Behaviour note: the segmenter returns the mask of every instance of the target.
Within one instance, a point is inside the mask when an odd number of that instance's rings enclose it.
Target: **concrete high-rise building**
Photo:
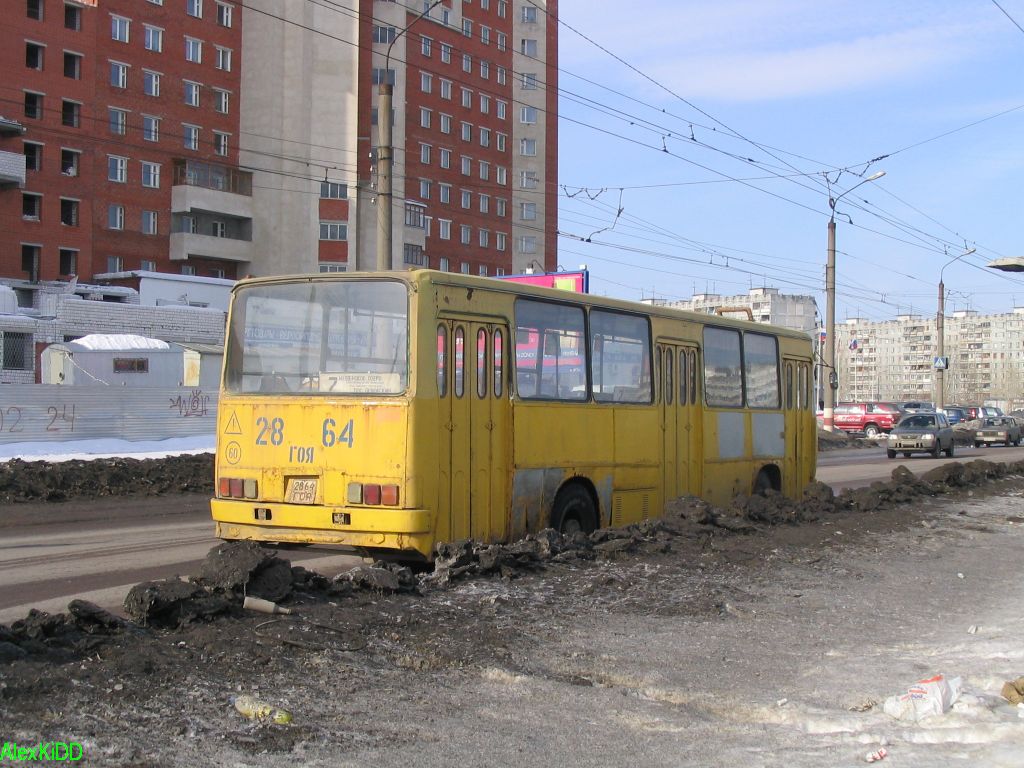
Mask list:
[[[375,175],[377,83],[393,82],[393,268],[427,266],[484,275],[556,266],[557,150],[557,2],[490,0],[405,1],[359,0],[351,6],[295,0],[252,0],[244,5],[218,0],[11,0],[0,59],[8,76],[0,94],[0,278],[30,281],[83,279],[140,269],[212,277],[375,268],[378,231]]]
[[[660,300],[645,300],[645,302],[699,313],[722,314],[798,330],[813,336],[819,326],[816,301],[812,296],[783,294],[776,288],[762,287],[750,289],[747,294],[724,296],[717,294],[698,294],[687,300],[672,301]]]
[[[838,396],[840,400],[870,400],[895,401],[935,399],[935,357],[938,351],[935,316],[902,315],[891,321],[874,321],[852,318],[836,325],[837,347],[836,363],[840,385]],[[945,402],[965,404],[997,403],[1010,408],[1024,405],[1024,308],[1016,308],[1010,313],[981,315],[971,310],[956,311],[945,318],[944,352],[950,363],[945,375]]]

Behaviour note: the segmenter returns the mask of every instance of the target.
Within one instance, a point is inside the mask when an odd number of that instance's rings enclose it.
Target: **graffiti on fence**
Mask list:
[[[34,432],[33,423],[38,429],[39,417],[33,418],[33,411],[41,411],[41,406],[27,407],[14,405],[5,407],[0,406],[0,433],[18,434],[26,432]],[[76,413],[76,405],[72,403],[70,407],[65,403],[58,405],[51,405],[46,408],[45,425],[44,431],[49,433],[58,432],[74,432]]]
[[[177,410],[179,415],[184,418],[191,417],[205,417],[209,414],[210,395],[205,393],[200,389],[193,389],[188,393],[170,398],[169,410]]]

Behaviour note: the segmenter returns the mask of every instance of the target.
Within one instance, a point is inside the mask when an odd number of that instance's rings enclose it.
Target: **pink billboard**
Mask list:
[[[501,275],[497,278],[525,284],[558,289],[581,293],[589,293],[589,271],[586,270],[551,272],[536,274]]]

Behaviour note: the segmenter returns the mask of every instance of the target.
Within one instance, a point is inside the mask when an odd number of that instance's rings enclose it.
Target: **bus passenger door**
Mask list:
[[[507,537],[508,494],[506,466],[511,452],[511,407],[507,391],[508,332],[506,326],[458,320],[452,323],[453,350],[451,484],[451,535],[452,539],[473,538],[484,541],[497,541]]]
[[[799,458],[806,437],[802,433],[800,416],[806,394],[801,390],[800,381],[806,374],[799,361],[784,357],[782,377],[785,432],[785,457],[783,471],[783,493],[795,494],[799,479]]]
[[[666,499],[689,495],[701,495],[701,446],[700,437],[701,433],[698,403],[697,351],[695,347],[665,344],[660,346],[661,362],[661,407],[663,412],[665,470],[663,475]]]

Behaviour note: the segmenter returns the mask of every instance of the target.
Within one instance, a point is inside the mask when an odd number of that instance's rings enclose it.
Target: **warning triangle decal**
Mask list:
[[[224,434],[233,435],[240,435],[242,432],[236,413],[233,412],[230,417],[225,429]]]

